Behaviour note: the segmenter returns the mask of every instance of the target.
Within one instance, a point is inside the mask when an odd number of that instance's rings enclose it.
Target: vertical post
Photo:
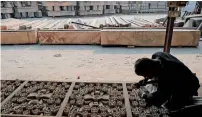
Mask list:
[[[175,18],[179,15],[179,11],[177,11],[178,7],[182,7],[186,6],[187,1],[168,1],[169,12],[168,13],[168,18],[166,32],[164,47],[164,52],[165,52],[169,53],[170,51],[171,44],[172,40],[173,30]]]
[[[170,49],[172,40],[173,30],[175,18],[168,18],[168,20],[166,32],[166,38],[165,36],[166,40],[165,38],[164,48],[164,52],[170,53]]]
[[[166,31],[165,41],[164,46],[164,52],[170,53],[170,49],[172,40],[173,30],[174,25],[175,17],[172,17],[168,16],[167,26]],[[175,8],[169,8],[169,11],[174,11]]]

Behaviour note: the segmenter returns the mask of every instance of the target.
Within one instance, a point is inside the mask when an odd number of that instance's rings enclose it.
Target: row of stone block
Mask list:
[[[165,36],[166,31],[164,27],[164,29],[117,29],[93,30],[81,30],[53,31],[50,30],[48,31],[5,31],[1,32],[1,44],[18,44],[35,43],[39,40],[40,44],[97,44],[105,46],[106,45],[115,45],[136,46],[164,46]],[[182,29],[174,29],[173,37],[172,42],[172,46],[198,46],[200,37],[200,31],[198,30]]]

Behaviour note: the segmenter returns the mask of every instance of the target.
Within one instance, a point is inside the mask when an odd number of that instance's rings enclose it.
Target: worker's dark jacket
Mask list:
[[[184,98],[189,97],[195,95],[197,95],[197,91],[199,87],[200,87],[198,78],[191,72],[187,66],[186,66],[180,61],[175,57],[170,54],[162,52],[158,52],[152,55],[152,59],[157,59],[157,58],[161,60],[162,67],[160,73],[157,77],[158,79],[158,87],[157,91],[153,93],[151,98],[152,98],[157,101],[153,101],[154,104],[158,106],[159,104],[159,106],[172,97],[177,97]]]

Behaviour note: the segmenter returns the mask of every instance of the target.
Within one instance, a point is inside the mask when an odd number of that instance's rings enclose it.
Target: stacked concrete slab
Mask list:
[[[5,19],[13,17],[13,12],[14,14],[13,7],[13,3],[8,1],[9,2],[5,1],[1,1],[1,19]]]
[[[118,3],[120,7],[120,12],[123,13],[132,13],[137,12],[138,8],[138,4],[142,3],[141,2],[135,1],[120,1],[122,2],[118,2]]]
[[[83,16],[86,15],[99,15],[103,14],[103,9],[104,1],[79,1],[79,15]]]
[[[116,6],[118,6],[117,2],[111,1],[107,2],[109,1],[104,1],[104,14],[115,14],[116,12]]]
[[[41,11],[39,11],[37,2],[35,1],[16,1],[12,2],[14,3],[14,17],[17,18],[29,18],[38,17],[42,17],[42,15]]]
[[[61,2],[51,1],[44,1],[43,0],[42,5],[44,8],[44,9],[43,13],[47,16],[55,17],[58,16],[75,16],[76,14],[76,3],[78,2],[74,1],[65,1]]]
[[[140,8],[140,12],[145,13],[143,12],[150,13],[160,13],[158,12],[163,13],[164,13],[168,11],[167,2],[165,1],[142,1]]]
[[[24,20],[10,18],[8,19],[2,19],[1,22],[2,22],[1,25],[1,36],[0,41],[1,39],[1,44],[33,44],[37,43],[37,32],[34,30],[30,30],[30,27],[29,30],[24,30],[29,27],[26,25],[31,24],[31,22]]]
[[[118,3],[120,7],[120,12],[123,13],[133,13],[138,12],[145,13],[143,12],[148,13],[159,13],[157,12],[163,13],[168,11],[167,2],[165,1],[120,1],[122,2],[118,2]]]
[[[115,6],[117,5],[117,2],[109,1],[111,2],[103,1],[67,1],[63,2],[49,1],[44,1],[42,2],[43,10],[42,12],[47,16],[53,16],[51,17],[58,16],[73,16],[78,15],[80,16],[93,15],[112,14],[118,13]]]

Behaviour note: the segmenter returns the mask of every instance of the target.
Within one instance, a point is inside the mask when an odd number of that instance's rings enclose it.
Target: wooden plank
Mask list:
[[[110,19],[108,18],[110,17],[105,17],[106,25],[108,26],[112,26],[112,23]]]
[[[72,82],[70,87],[67,93],[66,94],[65,98],[62,103],[58,112],[56,115],[58,117],[62,117],[63,113],[64,110],[66,105],[67,105],[70,95],[71,96],[73,89],[75,85],[75,82]]]
[[[45,19],[43,20],[38,22],[32,25],[32,29],[37,29],[38,26],[48,21],[49,20]]]
[[[79,25],[71,23],[69,27],[68,28],[68,29],[72,29],[77,30],[82,28],[80,27],[79,26]]]
[[[118,25],[114,19],[113,17],[109,17],[111,21],[113,26],[118,26]]]
[[[39,25],[33,28],[36,29],[41,29],[47,25],[48,25],[54,22],[54,20],[49,20],[45,22],[44,22]]]
[[[114,17],[114,18],[119,25],[122,26],[123,26],[128,24],[121,19],[119,18],[121,17]]]
[[[41,20],[36,20],[34,21],[28,22],[15,27],[12,27],[12,29],[17,30],[21,29],[20,28],[20,26],[24,26],[22,25],[27,26],[31,26]]]
[[[97,19],[93,19],[88,25],[93,26],[99,28],[100,26],[100,25]]]
[[[144,26],[138,23],[133,20],[129,20],[129,22],[130,22],[136,26],[137,27],[141,27]]]
[[[55,31],[39,31],[38,34],[38,38],[40,42],[40,44],[100,44],[101,37],[100,35],[100,31],[90,31],[86,30],[80,31],[67,31],[69,30],[63,31],[57,31],[53,30]]]
[[[63,24],[58,27],[58,29],[65,29],[65,25],[70,25],[72,21],[72,19],[67,19],[69,20],[66,20]]]
[[[32,30],[33,31],[29,31],[27,30],[25,31],[1,31],[1,44],[32,44],[37,43],[37,32]]]
[[[12,27],[15,27],[23,24],[28,22],[30,21],[20,20],[11,20],[7,22],[6,22],[2,24],[1,23],[1,28],[4,29],[6,28],[2,28],[5,27],[7,28],[5,29],[12,29]]]
[[[24,85],[28,83],[28,81],[24,81],[16,90],[12,93],[2,102],[1,101],[1,106],[2,106],[8,102],[6,101],[8,101],[18,92],[24,87]]]
[[[158,25],[158,23],[152,22],[145,19],[139,18],[140,19],[143,21],[147,22],[145,23],[149,23],[153,24]]]
[[[56,30],[61,26],[65,24],[63,23],[67,20],[65,19],[63,20],[62,20],[59,22],[53,27],[52,28],[52,29],[56,29]],[[64,26],[63,27],[64,29]]]
[[[134,17],[134,19],[132,19],[139,23],[144,25],[147,24],[153,24],[151,23],[145,22],[144,20],[137,18]]]
[[[100,27],[105,27],[106,26],[106,22],[105,19],[102,19],[98,22],[100,22]]]
[[[101,45],[125,45],[144,46],[164,46],[165,37],[165,33],[166,33],[165,29],[123,29],[125,30],[119,29],[107,29],[101,31]],[[185,30],[179,29],[174,29],[172,42],[172,46],[183,46],[198,46],[200,37],[200,31],[198,30],[189,30],[183,29]]]
[[[43,29],[51,29],[61,21],[62,20],[57,20],[55,21],[54,21],[43,27]]]
[[[127,24],[124,24],[128,27],[132,26],[131,25],[131,22],[122,18],[121,16],[120,18],[121,20]]]
[[[89,20],[91,21],[88,21],[84,24],[89,25],[91,26],[91,22],[92,24],[93,20]],[[94,29],[92,27],[84,26],[83,25],[83,29]]]
[[[123,91],[125,102],[126,111],[127,113],[127,117],[132,117],[132,115],[130,105],[128,93],[126,85],[126,83],[122,83],[123,87]]]
[[[144,23],[135,19],[131,20],[131,21],[136,23],[137,24],[144,26],[146,23]]]

